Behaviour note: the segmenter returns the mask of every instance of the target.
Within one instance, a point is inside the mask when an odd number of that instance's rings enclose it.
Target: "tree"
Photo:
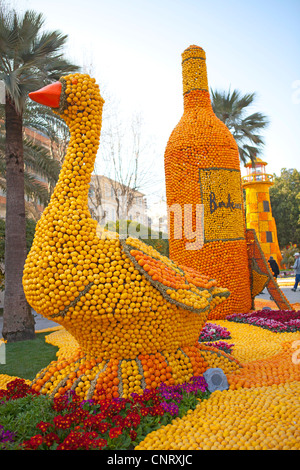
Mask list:
[[[103,203],[104,193],[102,180],[101,176],[94,174],[91,179],[89,194],[89,207],[91,215],[97,222],[101,225],[103,221],[106,217],[106,212],[103,208]]]
[[[5,274],[4,270],[5,254],[5,219],[0,216],[0,291],[4,291],[5,287]],[[36,222],[32,219],[26,217],[26,241],[27,253],[30,249],[33,241],[36,226]]]
[[[23,119],[23,143],[24,165],[24,190],[26,198],[25,203],[25,209],[27,216],[38,220],[40,213],[39,205],[45,206],[49,201],[51,190],[56,184],[61,166],[59,161],[53,157],[52,153],[39,142],[26,135],[24,127],[30,126],[33,130],[39,130],[34,124],[33,118],[25,117],[27,113],[26,110]],[[2,106],[0,109],[0,189],[6,194],[6,161],[5,152],[6,144],[4,118],[4,110]],[[49,123],[45,123],[44,132],[49,127]],[[49,140],[50,144],[53,141]]]
[[[300,172],[295,169],[288,169],[282,168],[280,176],[275,176],[274,184],[270,189],[270,198],[272,210],[272,213],[275,219],[279,244],[281,248],[288,245],[300,245]]]
[[[127,220],[118,220],[114,223],[107,223],[104,227],[104,229],[118,233],[122,237],[123,235],[127,236],[127,234],[134,233],[134,236],[138,238],[148,245],[151,246],[158,251],[164,256],[169,257],[169,242],[166,234],[161,231],[156,231],[147,225],[147,226],[135,221]]]
[[[102,137],[102,145],[101,150],[106,167],[105,171],[109,179],[112,193],[116,202],[116,211],[117,219],[126,219],[132,206],[136,202],[137,194],[142,188],[144,191],[148,184],[152,184],[153,180],[153,174],[149,164],[147,166],[143,160],[145,154],[145,150],[149,151],[150,147],[149,143],[142,142],[144,137],[142,132],[143,122],[140,114],[133,115],[130,119],[122,122],[118,117],[118,112],[111,115],[105,123],[104,131]]]
[[[8,10],[1,5],[0,20],[0,79],[4,81],[6,90],[5,113],[6,145],[6,223],[5,246],[5,291],[3,325],[3,337],[9,342],[34,338],[34,320],[26,300],[22,285],[23,269],[26,257],[26,234],[24,188],[24,158],[22,134],[23,114],[29,92],[36,90],[50,82],[58,80],[62,76],[78,69],[78,67],[63,58],[62,52],[67,36],[57,31],[47,32],[42,30],[44,20],[42,15],[30,10],[21,15],[14,10]]]
[[[300,248],[296,245],[290,244],[282,249],[282,263],[286,268],[287,269],[291,269],[295,262],[295,256],[294,258],[295,253],[300,251]]]
[[[263,138],[260,134],[260,130],[265,129],[269,122],[266,116],[261,113],[257,112],[247,115],[246,114],[248,107],[254,104],[256,96],[255,93],[251,93],[243,95],[237,90],[231,91],[215,91],[211,90],[212,102],[212,106],[215,114],[229,129],[236,141],[239,151],[240,159],[244,164],[250,161],[254,161],[256,156],[261,153],[264,142]]]
[[[66,122],[58,114],[54,114],[51,108],[39,104],[32,101],[27,104],[23,118],[23,124],[25,127],[33,129],[35,131],[39,132],[48,138],[50,146],[49,147],[49,155],[52,160],[57,160],[62,164],[69,144],[70,132]],[[51,176],[51,169],[50,166],[47,170],[47,174]]]

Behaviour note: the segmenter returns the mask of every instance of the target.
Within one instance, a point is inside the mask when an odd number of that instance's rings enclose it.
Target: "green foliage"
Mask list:
[[[33,240],[35,234],[36,222],[32,219],[26,219],[26,238],[27,254],[30,251]]]
[[[53,187],[57,182],[61,166],[59,161],[53,158],[52,154],[38,140],[34,141],[33,139],[23,135],[24,172],[24,191],[26,196],[32,200],[38,201],[45,206],[49,202],[50,194],[49,187]],[[4,107],[0,107],[0,187],[2,191],[6,192],[6,173],[5,150],[6,141],[5,136],[5,124]],[[24,114],[23,125],[31,128],[37,131],[39,130],[39,124],[37,116],[37,110],[32,111],[33,107],[29,107]],[[44,134],[50,126],[50,120],[45,120]],[[43,178],[44,182],[38,181],[36,174]],[[40,106],[39,113],[43,112]],[[57,143],[53,140],[55,144]]]
[[[41,395],[34,396],[30,395],[14,400],[10,400],[3,404],[0,404],[0,422],[5,430],[13,430],[15,437],[15,442],[2,444],[2,445],[7,450],[17,450],[21,448],[21,443],[37,433],[36,425],[41,421],[48,421],[54,418],[55,413],[52,407],[52,402],[47,396]],[[1,442],[0,444],[0,449],[1,451]]]
[[[294,255],[296,252],[300,252],[300,247],[296,245],[290,244],[289,245],[284,248],[283,247],[282,254],[283,258],[282,261],[282,265],[283,263],[286,267],[286,269],[290,269],[294,264],[295,263],[295,259]]]
[[[2,444],[8,450],[24,448],[28,449],[49,450],[63,449],[68,450],[82,449],[131,450],[151,432],[171,423],[176,417],[181,418],[196,408],[200,400],[208,399],[210,395],[203,377],[191,378],[190,382],[175,386],[162,386],[156,390],[145,390],[142,395],[133,393],[129,399],[113,400],[105,400],[100,403],[96,403],[91,400],[82,400],[72,392],[60,397],[51,399],[39,394],[27,395],[30,391],[17,396],[14,391],[10,392],[9,397],[0,398],[0,421],[5,431],[13,433],[14,437]],[[1,448],[1,431],[0,433],[0,450]]]
[[[10,98],[24,125],[40,129],[40,121],[37,115],[41,108],[31,107],[28,114],[26,110],[29,100],[28,96],[29,92],[34,91],[49,83],[59,79],[63,75],[77,71],[79,67],[66,60],[63,56],[62,52],[66,42],[67,36],[58,31],[43,31],[44,21],[43,15],[30,10],[20,13],[1,2],[0,15],[0,80],[4,80],[6,95],[6,99]],[[49,202],[50,190],[57,181],[60,168],[59,162],[54,159],[52,154],[41,145],[28,138],[24,138],[20,135],[19,149],[23,147],[25,169],[24,176],[25,195],[39,204],[45,205]],[[5,140],[4,123],[6,119],[4,115],[5,107],[0,107],[0,188],[6,192],[5,163]],[[35,175],[41,176],[47,184],[43,184]],[[36,207],[27,207],[32,213],[36,213]]]
[[[67,36],[58,31],[43,31],[44,21],[43,15],[34,11],[28,10],[24,14],[20,14],[13,9],[1,8],[0,15],[0,79],[4,80],[7,93],[12,97],[16,110],[23,113],[29,93],[52,81],[57,80],[63,75],[70,72],[78,70],[78,67],[64,59],[62,54],[62,50],[67,40]]]
[[[251,93],[243,95],[237,90],[225,92],[226,91],[217,91],[211,90],[212,106],[215,114],[229,129],[236,141],[239,151],[240,159],[244,164],[249,161],[254,161],[255,157],[260,153],[264,144],[264,139],[260,133],[268,124],[268,120],[266,116],[259,112],[246,115],[248,108],[254,104],[256,97],[255,93]]]
[[[156,231],[138,222],[129,220],[118,220],[115,222],[109,222],[103,227],[107,230],[114,231],[121,235],[124,239],[125,237],[130,236],[138,238],[148,245],[151,246],[159,252],[164,256],[169,256],[169,244],[168,239],[166,234],[160,231]]]
[[[295,169],[290,169],[282,168],[280,176],[275,176],[274,184],[270,189],[270,197],[272,212],[275,219],[279,244],[281,248],[286,247],[289,245],[300,245],[300,172]]]

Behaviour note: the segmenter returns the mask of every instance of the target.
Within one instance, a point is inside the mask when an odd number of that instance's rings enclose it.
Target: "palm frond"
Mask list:
[[[39,33],[44,23],[43,15],[32,10],[27,10],[24,15],[24,16],[19,18],[19,35],[22,40],[24,45],[26,51],[29,45],[33,42]]]
[[[261,129],[265,128],[269,125],[269,121],[267,117],[261,113],[257,112],[248,116],[241,121],[244,126],[250,127],[250,126],[256,129]]]
[[[79,67],[65,59],[62,54],[64,46],[66,42],[67,36],[58,31],[46,32],[41,31],[44,21],[42,14],[29,10],[22,15],[18,15],[14,10],[4,13],[0,11],[0,79],[4,80],[7,92],[11,97],[18,112],[22,112],[29,93],[55,80],[59,79],[61,75],[79,70]]]
[[[261,153],[264,143],[264,139],[260,131],[266,128],[269,123],[268,117],[259,112],[255,112],[249,115],[246,114],[249,107],[255,103],[256,93],[248,93],[243,95],[237,90],[229,91],[211,90],[212,106],[215,114],[229,129],[236,141],[239,149],[240,159],[243,163],[254,160],[256,154]]]
[[[60,172],[61,166],[58,160],[52,158],[52,157],[48,150],[40,145],[36,144],[32,139],[25,137],[23,141],[24,145],[24,158],[25,168],[29,169],[36,174],[41,176],[51,184],[56,184]]]
[[[48,188],[42,183],[38,181],[34,175],[26,171],[24,173],[24,180],[25,194],[29,197],[36,199],[38,199],[42,205],[46,205],[49,201],[50,195]]]

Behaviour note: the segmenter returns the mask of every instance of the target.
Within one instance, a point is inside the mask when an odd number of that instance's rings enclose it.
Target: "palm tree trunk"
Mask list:
[[[5,112],[6,134],[6,180],[7,184],[6,199],[6,221],[5,244],[5,291],[4,304],[3,327],[2,333],[5,340],[12,342],[26,340],[35,338],[34,319],[29,306],[26,300],[22,284],[23,269],[26,257],[26,226],[25,211],[24,188],[24,167],[22,133],[22,115],[17,112],[15,108],[14,103],[9,96],[6,96]]]

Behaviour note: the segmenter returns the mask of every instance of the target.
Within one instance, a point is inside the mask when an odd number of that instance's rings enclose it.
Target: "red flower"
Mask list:
[[[132,441],[133,441],[135,440],[137,436],[137,432],[136,431],[132,429],[133,430],[130,430],[129,434]]]
[[[22,379],[18,378],[13,380],[7,384],[7,390],[1,390],[0,393],[0,399],[5,398],[9,400],[14,400],[20,398],[22,398],[28,395],[39,395],[39,393],[35,391],[26,383],[24,379]]]
[[[44,439],[44,443],[49,447],[51,447],[54,442],[59,443],[60,441],[59,437],[53,432],[51,432],[45,436]]]
[[[100,438],[95,441],[95,443],[96,441],[99,448],[100,449],[101,449],[107,445],[107,441],[104,439],[102,438]]]
[[[119,425],[119,427],[111,428],[109,432],[109,437],[112,439],[117,437],[122,434],[122,429]]]
[[[97,426],[99,431],[100,432],[104,434],[110,427],[110,424],[106,422],[102,422],[104,423],[101,423]]]
[[[24,440],[23,445],[25,448],[26,449],[30,449],[34,450],[38,448],[43,442],[43,436],[41,435],[36,435],[32,437],[27,441],[25,441]]]
[[[163,416],[164,412],[164,410],[162,406],[160,405],[155,405],[155,407],[154,405],[150,411],[150,414],[153,416],[157,415],[162,416]]]
[[[52,424],[48,422],[46,422],[40,421],[42,422],[38,423],[36,427],[42,432],[45,433],[49,427],[52,427]]]
[[[149,409],[146,407],[141,407],[140,412],[142,416],[147,416],[149,413]]]
[[[121,427],[123,430],[124,425],[126,425],[126,418],[125,420],[122,416],[118,415],[116,415],[112,417],[112,420],[115,425]]]
[[[73,421],[71,417],[68,415],[64,416],[60,415],[54,417],[53,421],[56,428],[64,429],[68,429],[71,425]]]
[[[125,420],[124,425],[128,427],[132,427],[131,426],[135,427],[139,425],[141,420],[141,419],[140,415],[136,412],[129,412],[126,417]]]

